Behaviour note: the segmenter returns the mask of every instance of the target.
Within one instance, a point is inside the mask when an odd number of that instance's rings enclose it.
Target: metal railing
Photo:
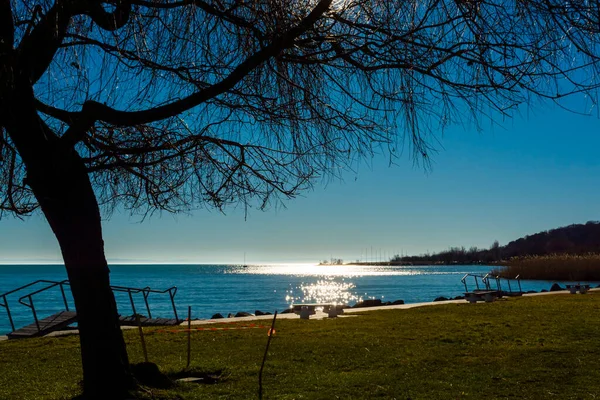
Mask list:
[[[480,281],[485,290],[489,290],[488,284],[490,284],[484,280],[485,276],[484,275],[468,273],[461,278],[461,282],[464,284],[465,288],[465,292],[469,292],[467,281],[468,277],[472,277],[477,291],[482,290],[480,286]]]
[[[173,287],[160,291],[161,290],[152,289],[146,286],[143,290],[142,288],[143,292],[144,300],[146,304],[148,312],[148,317],[152,319],[150,312],[147,299],[150,293],[155,293],[160,294],[169,293],[170,300],[172,305],[172,307],[176,321],[180,321],[179,320],[174,300],[174,298],[177,292],[177,287],[173,286]]]
[[[477,291],[486,290],[490,291],[494,290],[501,294],[508,295],[518,295],[522,294],[522,291],[520,279],[520,275],[518,275],[514,278],[507,278],[494,275],[489,273],[485,275],[466,273],[461,280],[465,287],[465,292],[469,292],[467,281],[469,277],[472,277]],[[515,280],[518,285],[519,291],[515,292],[510,282]],[[503,282],[505,282],[508,287],[507,291],[503,290]],[[492,288],[492,282],[495,282],[495,288]]]
[[[177,287],[174,286],[170,288],[163,290],[158,290],[149,288],[151,287],[137,288],[118,286],[111,286],[113,291],[122,292],[126,292],[128,295],[132,309],[133,315],[137,314],[135,303],[133,299],[133,294],[142,293],[146,309],[148,316],[148,318],[152,318],[152,316],[148,300],[150,293],[155,293],[160,294],[169,293],[171,303],[174,314],[176,320],[179,321],[179,320],[174,300],[177,291]]]
[[[521,295],[523,292],[521,286],[520,278],[520,274],[513,278],[504,278],[506,281],[509,289],[508,294],[512,294],[516,293],[512,291],[511,282],[511,280],[516,280],[517,283],[519,288],[518,294]]]
[[[501,282],[501,278],[499,276],[495,276],[488,273],[482,279],[482,280],[485,284],[486,288],[486,290],[492,290],[490,280],[494,280],[496,284],[496,289],[498,292],[502,292]]]
[[[0,295],[0,297],[3,301],[0,306],[5,308],[8,316],[9,322],[11,326],[13,332],[15,328],[10,309],[7,296],[37,284],[42,283],[48,283],[52,285],[51,287],[54,287],[58,285],[61,285],[61,289],[64,301],[65,301],[65,306],[68,312],[68,305],[66,301],[66,296],[64,292],[64,288],[62,286],[66,281],[59,282],[47,280],[38,280],[22,286],[7,292]],[[31,295],[36,294],[32,293]],[[19,303],[21,299],[20,297]]]
[[[58,282],[48,281],[50,285],[43,288],[37,290],[19,298],[18,302],[30,308],[31,308],[38,332],[41,330],[39,324],[39,322],[33,301],[33,296],[37,294],[53,288],[59,286],[60,288],[66,311],[69,311],[68,303],[66,297],[64,290],[64,286],[69,284],[67,280]],[[28,299],[29,301],[27,304],[24,299]]]
[[[19,303],[31,309],[38,332],[41,330],[33,298],[33,296],[58,286],[60,289],[66,311],[70,311],[64,287],[70,284],[68,280],[59,281],[41,280],[36,281],[22,286],[0,295],[1,302],[0,306],[6,309],[12,331],[16,331],[9,305],[7,296],[15,293],[40,283],[45,283],[49,285],[22,296],[18,300]],[[132,309],[134,315],[137,314],[133,295],[138,293],[142,294],[148,315],[148,318],[152,318],[148,298],[151,293],[163,294],[168,292],[175,318],[178,322],[179,320],[174,299],[178,288],[174,286],[164,290],[151,289],[150,287],[138,288],[119,286],[111,286],[112,292],[123,292],[127,293]]]

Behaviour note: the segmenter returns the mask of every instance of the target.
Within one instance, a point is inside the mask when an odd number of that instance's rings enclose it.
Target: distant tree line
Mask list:
[[[529,235],[510,242],[506,246],[500,246],[497,240],[487,249],[483,249],[473,246],[469,248],[461,247],[451,247],[447,250],[436,253],[429,253],[413,256],[404,256],[396,255],[391,259],[391,263],[420,263],[427,262],[441,264],[480,264],[497,263],[514,257],[525,256],[559,254],[577,254],[600,253],[600,221],[590,221],[584,224],[575,224]]]
[[[332,258],[329,260],[324,260],[320,262],[320,265],[343,265],[344,263],[343,259],[336,258]]]

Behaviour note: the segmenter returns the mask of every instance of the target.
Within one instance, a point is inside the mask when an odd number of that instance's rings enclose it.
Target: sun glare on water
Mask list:
[[[346,304],[350,302],[358,302],[363,299],[352,291],[356,286],[353,282],[338,281],[331,277],[308,284],[303,283],[297,287],[289,288],[286,295],[286,302],[291,305],[299,303],[323,303]]]
[[[295,264],[273,264],[251,265],[236,268],[230,273],[243,274],[270,275],[281,276],[293,276],[301,279],[293,279],[294,283],[290,283],[286,291],[285,301],[290,305],[302,303],[323,303],[346,304],[357,303],[368,297],[366,293],[358,292],[355,282],[355,278],[369,276],[402,276],[419,275],[423,273],[410,267],[392,266],[341,265]]]
[[[310,276],[335,276],[340,277],[363,276],[409,275],[419,274],[420,272],[416,271],[411,268],[403,267],[374,266],[354,265],[329,265],[307,264],[274,264],[266,265],[251,265],[244,269],[236,271],[237,273],[254,274],[285,275]]]

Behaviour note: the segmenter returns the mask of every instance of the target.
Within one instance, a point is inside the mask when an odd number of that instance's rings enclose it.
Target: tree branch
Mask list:
[[[26,35],[22,40],[17,49],[18,59],[17,64],[19,72],[26,75],[32,84],[38,81],[50,64],[60,45],[68,27],[71,16],[68,10],[68,4],[63,0],[57,0],[53,7],[42,17],[40,21],[33,29],[30,34]]]
[[[263,39],[263,34],[255,25],[248,21],[233,14],[228,10],[222,11],[207,3],[201,0],[185,0],[166,3],[160,3],[144,0],[131,0],[131,3],[137,5],[153,9],[171,9],[188,6],[192,5],[202,10],[208,14],[216,16],[233,24],[247,29],[251,30],[258,39]]]
[[[82,10],[81,14],[87,15],[101,28],[108,31],[114,31],[119,29],[125,25],[129,20],[131,9],[131,0],[116,0],[115,9],[112,13],[107,12],[102,5],[102,1],[92,0],[89,3],[89,10]]]
[[[6,54],[12,50],[14,42],[14,28],[13,17],[10,0],[0,0],[0,57]],[[0,68],[3,68],[3,65],[0,65]]]
[[[32,31],[23,38],[17,50],[18,56],[18,70],[27,76],[32,84],[36,83],[49,66],[64,39],[72,16],[77,15],[87,15],[102,29],[112,31],[120,28],[128,22],[131,8],[130,0],[118,0],[115,9],[112,13],[106,12],[102,6],[102,0],[75,1],[63,0],[57,0],[46,14],[41,17],[40,22],[36,24]],[[3,20],[5,15],[3,10],[2,14]],[[10,3],[8,0],[1,1]]]
[[[299,24],[273,40],[269,45],[250,56],[230,73],[228,77],[213,85],[180,100],[161,106],[141,111],[129,112],[117,110],[103,104],[93,101],[86,102],[89,111],[93,116],[91,124],[99,120],[118,126],[127,126],[145,124],[173,117],[194,107],[231,89],[252,71],[270,58],[277,56],[281,51],[293,45],[294,39],[306,31],[328,10],[332,0],[321,0],[317,5]]]

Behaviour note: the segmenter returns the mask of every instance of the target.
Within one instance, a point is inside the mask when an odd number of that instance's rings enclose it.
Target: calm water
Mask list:
[[[431,301],[439,296],[452,297],[460,295],[465,291],[460,279],[467,273],[485,274],[493,268],[488,266],[410,266],[400,267],[350,266],[324,266],[289,264],[274,265],[258,265],[245,268],[232,265],[111,265],[111,281],[113,285],[143,288],[148,286],[160,290],[175,286],[178,290],[175,299],[180,319],[187,316],[187,306],[192,306],[192,318],[209,318],[215,313],[220,313],[227,317],[227,313],[284,310],[294,303],[307,302],[333,302],[353,304],[364,299],[376,298],[385,301],[403,300],[407,303]],[[66,279],[65,267],[58,265],[0,265],[0,294],[39,279],[58,281]],[[53,289],[33,297],[38,317],[43,317],[62,309],[62,298],[59,289]],[[28,293],[24,291],[7,297],[16,328],[33,322],[31,310],[18,302],[19,297]],[[148,299],[153,317],[174,317],[168,295],[151,294]],[[119,313],[123,315],[131,315],[133,311],[126,293],[116,293]],[[549,289],[552,282],[522,281],[523,291]],[[5,308],[0,307],[0,335],[11,330]],[[134,298],[136,309],[141,314],[147,314],[142,295],[138,294]]]

